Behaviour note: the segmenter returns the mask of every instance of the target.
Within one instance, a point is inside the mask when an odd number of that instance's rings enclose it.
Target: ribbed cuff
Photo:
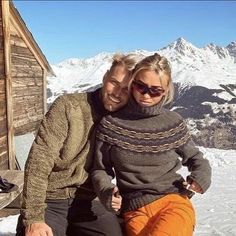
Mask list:
[[[188,179],[189,177],[192,181],[193,180],[198,183],[201,188],[202,188],[203,192],[204,194],[208,188],[209,188],[211,183],[211,179],[206,176],[202,175],[204,176],[200,177],[197,178],[191,175],[186,178]]]
[[[112,194],[113,188],[116,186],[112,186],[112,187],[105,190],[99,193],[98,198],[99,196],[99,199],[104,206],[108,211],[113,211],[111,201],[112,203]]]

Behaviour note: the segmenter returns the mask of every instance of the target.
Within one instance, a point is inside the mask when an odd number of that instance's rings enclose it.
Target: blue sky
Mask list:
[[[181,36],[198,47],[202,47],[210,43],[214,43],[220,46],[226,46],[231,42],[236,40],[236,2],[232,1],[114,1],[46,1],[14,0],[14,3],[32,34],[50,63],[52,64],[57,63],[72,57],[87,58],[92,57],[101,52],[128,52],[139,49],[154,51],[166,46]]]

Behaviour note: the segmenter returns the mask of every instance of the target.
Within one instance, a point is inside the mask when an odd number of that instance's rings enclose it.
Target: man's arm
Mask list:
[[[68,123],[65,102],[63,97],[60,97],[52,104],[50,108],[42,122],[39,128],[38,133],[32,146],[26,163],[25,172],[24,186],[23,193],[23,198],[22,213],[25,225],[28,226],[34,223],[44,222],[44,215],[46,194],[48,183],[48,178],[52,171],[54,164],[54,159],[58,157],[64,141],[67,136],[68,127]]]

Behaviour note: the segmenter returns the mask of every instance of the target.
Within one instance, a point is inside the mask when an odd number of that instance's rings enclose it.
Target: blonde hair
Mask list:
[[[164,98],[162,104],[163,106],[172,102],[174,97],[174,87],[173,82],[171,76],[171,68],[170,64],[167,59],[163,56],[161,56],[157,53],[154,54],[146,57],[136,64],[135,68],[134,68],[132,76],[132,81],[140,71],[145,70],[154,71],[161,76],[159,77],[162,78],[161,75],[163,73],[168,76],[168,89],[167,93]]]
[[[111,72],[114,67],[122,65],[127,71],[132,72],[132,71],[134,68],[138,60],[137,55],[135,54],[129,54],[125,55],[125,54],[116,53],[116,55],[115,53],[112,59],[112,64],[110,70]]]

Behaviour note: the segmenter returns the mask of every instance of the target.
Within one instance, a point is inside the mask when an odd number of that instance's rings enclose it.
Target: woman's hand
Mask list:
[[[195,181],[191,181],[190,183],[188,182],[183,182],[184,187],[187,189],[197,193],[201,193],[202,195],[203,191],[199,184]]]
[[[112,199],[111,206],[112,204],[112,209],[117,212],[118,211],[120,210],[122,202],[122,198],[119,192],[119,190],[117,186],[116,185],[113,189],[112,194]]]

